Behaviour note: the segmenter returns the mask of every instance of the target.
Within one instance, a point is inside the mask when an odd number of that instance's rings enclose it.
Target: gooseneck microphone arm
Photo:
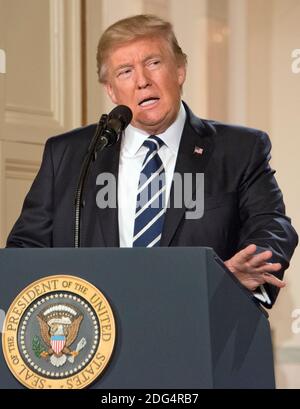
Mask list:
[[[132,118],[132,112],[128,107],[120,105],[113,109],[109,115],[103,114],[98,122],[95,133],[91,141],[86,155],[82,164],[78,183],[75,195],[75,215],[74,238],[74,247],[78,249],[81,245],[80,235],[81,233],[81,213],[84,206],[83,193],[88,174],[92,163],[97,157],[97,152],[101,151],[106,147],[112,145],[118,141],[122,132],[129,124]]]
[[[107,118],[107,115],[103,114],[98,122],[96,130],[88,149],[87,155],[85,157],[81,169],[78,185],[76,190],[75,199],[75,220],[74,243],[74,247],[79,249],[80,245],[80,238],[81,216],[81,210],[84,206],[83,199],[82,201],[84,187],[90,167],[92,162],[95,157],[96,149],[104,129]],[[104,143],[102,144],[103,148],[105,147]]]

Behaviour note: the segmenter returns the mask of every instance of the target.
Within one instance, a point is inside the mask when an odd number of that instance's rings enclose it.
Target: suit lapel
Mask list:
[[[97,220],[96,222],[101,230],[106,247],[118,247],[119,245],[118,209],[117,203],[118,173],[120,151],[121,137],[117,144],[106,148],[101,152],[99,153],[94,166],[93,166],[91,179],[96,181],[98,175],[106,173],[113,177],[115,181],[115,185],[110,186],[115,191],[111,194],[115,194],[116,206],[109,206],[102,209],[96,205],[96,210]],[[96,195],[101,190],[101,186],[99,184],[96,188]]]
[[[186,208],[185,203],[188,204],[193,197],[197,188],[195,178],[195,174],[204,173],[205,168],[212,153],[213,145],[211,136],[214,129],[193,115],[193,114],[186,105],[187,117],[180,144],[175,168],[175,172],[184,180],[184,175],[188,173],[194,175],[191,189],[190,190],[189,198],[184,197],[184,186],[182,190],[181,206],[177,208],[174,205],[174,183],[173,181],[170,194],[169,207],[166,213],[160,246],[169,246],[170,243],[175,233],[182,218],[185,214]],[[198,153],[195,152],[195,148],[199,148]]]

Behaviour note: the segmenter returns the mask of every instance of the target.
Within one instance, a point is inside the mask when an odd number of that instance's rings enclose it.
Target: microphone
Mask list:
[[[129,107],[123,105],[119,105],[112,110],[109,114],[103,114],[99,121],[94,135],[91,141],[86,155],[82,164],[78,183],[75,195],[75,214],[74,237],[74,247],[77,248],[81,246],[81,210],[84,206],[83,195],[84,188],[91,164],[93,160],[96,160],[98,150],[101,151],[107,146],[111,146],[118,141],[123,130],[128,126],[132,119],[132,112]]]
[[[114,144],[118,141],[123,130],[128,126],[132,119],[132,112],[130,108],[124,105],[119,105],[112,110],[108,115],[107,120],[101,139],[104,139],[106,143],[105,146],[110,146]]]

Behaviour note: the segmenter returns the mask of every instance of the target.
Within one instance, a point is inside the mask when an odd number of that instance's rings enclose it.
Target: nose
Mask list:
[[[146,70],[144,67],[140,67],[136,72],[136,80],[138,89],[144,89],[151,85],[151,83],[150,79],[147,74]]]

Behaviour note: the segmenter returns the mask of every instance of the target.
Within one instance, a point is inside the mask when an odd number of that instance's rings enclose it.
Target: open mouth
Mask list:
[[[152,105],[156,103],[159,99],[160,98],[154,97],[144,98],[141,102],[140,101],[138,105],[142,107],[144,107]]]

